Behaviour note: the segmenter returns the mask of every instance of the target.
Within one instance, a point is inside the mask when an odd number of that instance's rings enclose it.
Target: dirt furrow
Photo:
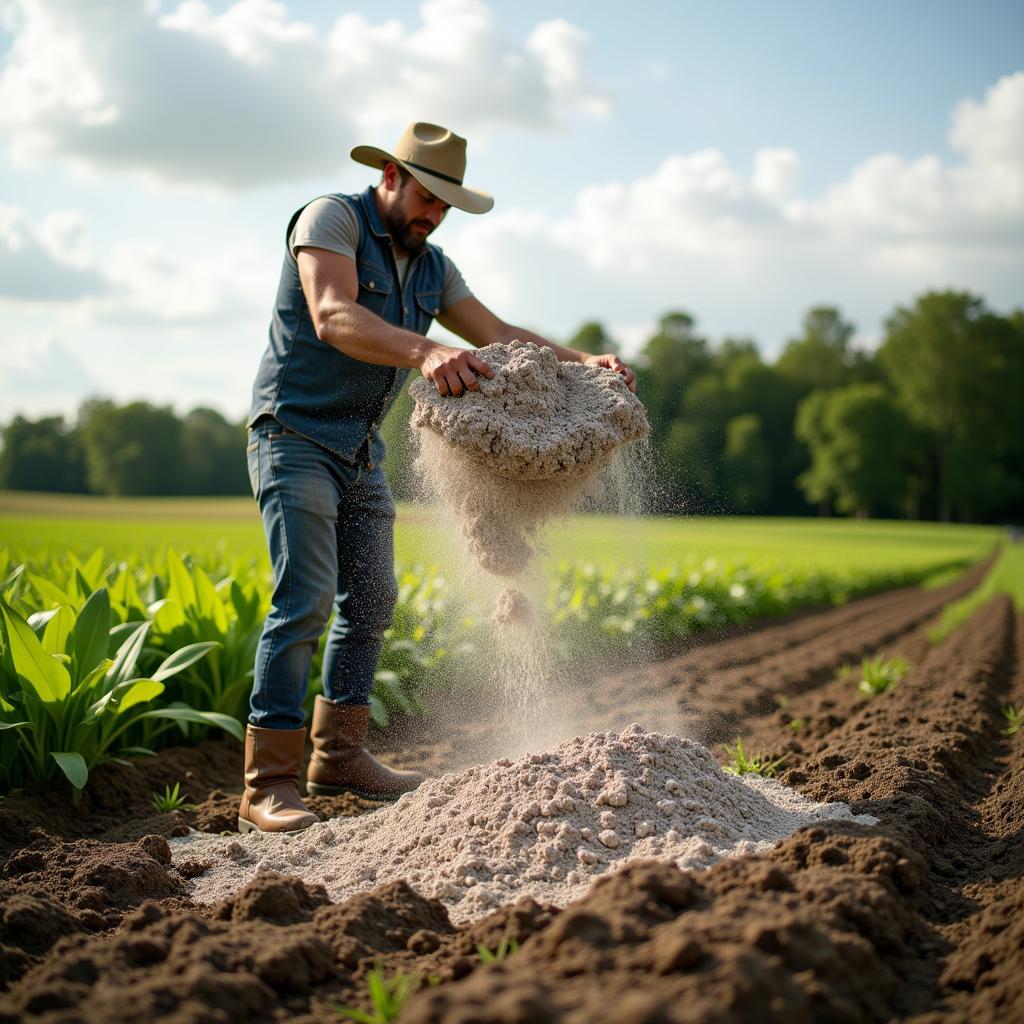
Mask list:
[[[649,728],[691,736],[707,744],[724,743],[746,733],[755,720],[771,714],[793,697],[828,684],[841,664],[858,662],[862,657],[907,644],[911,636],[919,636],[946,603],[959,598],[976,586],[985,571],[980,566],[948,586],[931,591],[914,588],[863,600],[804,619],[762,626],[748,636],[738,636],[650,666],[607,676],[570,689],[552,704],[550,719],[565,721],[564,734],[598,728],[616,731],[635,720]]]

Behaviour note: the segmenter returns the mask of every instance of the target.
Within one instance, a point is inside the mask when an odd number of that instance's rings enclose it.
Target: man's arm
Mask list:
[[[614,354],[592,355],[559,345],[527,329],[506,323],[499,318],[474,296],[469,296],[446,308],[438,318],[442,326],[479,348],[494,343],[507,343],[515,339],[526,341],[554,350],[559,360],[577,362],[603,366],[614,370],[621,375],[631,391],[635,391],[636,374]]]
[[[430,379],[442,395],[460,395],[465,390],[478,390],[477,373],[491,379],[493,371],[472,352],[433,342],[418,334],[393,326],[358,304],[358,276],[354,261],[348,256],[313,247],[298,247],[296,256],[302,287],[317,335],[321,340],[354,358],[373,364],[419,369],[425,378]]]

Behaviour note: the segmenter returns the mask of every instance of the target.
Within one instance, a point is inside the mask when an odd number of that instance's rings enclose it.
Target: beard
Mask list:
[[[389,233],[396,244],[403,249],[409,252],[414,252],[423,247],[434,227],[429,221],[423,220],[408,219],[403,209],[401,200],[404,187],[394,203],[384,211],[384,221]],[[416,231],[413,227],[424,227],[425,233]]]

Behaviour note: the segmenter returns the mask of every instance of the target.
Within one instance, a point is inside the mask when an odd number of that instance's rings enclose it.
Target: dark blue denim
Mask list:
[[[311,661],[333,609],[335,615],[327,641],[323,667],[323,695],[338,703],[367,705],[385,630],[390,626],[398,591],[393,566],[394,504],[388,482],[379,464],[371,470],[342,458],[267,416],[250,428],[247,452],[250,481],[261,511],[274,574],[273,604],[257,649],[250,719],[258,727],[292,729],[304,725],[303,705]]]

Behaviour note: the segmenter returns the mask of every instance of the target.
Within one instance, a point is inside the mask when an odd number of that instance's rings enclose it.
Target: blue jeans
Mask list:
[[[324,696],[338,703],[367,705],[386,628],[390,626],[397,595],[393,561],[394,505],[389,485],[379,463],[372,471],[346,461],[268,417],[250,428],[247,455],[250,481],[262,515],[274,576],[272,603],[257,650],[249,722],[263,728],[298,728],[304,724],[303,704],[311,661],[333,609],[335,613],[326,645],[323,666]]]

